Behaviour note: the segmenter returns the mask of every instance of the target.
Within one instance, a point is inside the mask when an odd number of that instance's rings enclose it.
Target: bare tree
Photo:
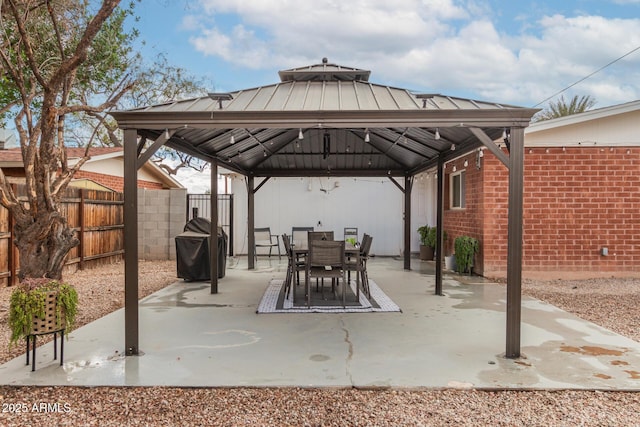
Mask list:
[[[92,2],[65,0],[2,0],[0,4],[0,77],[3,81],[3,87],[0,91],[0,114],[12,112],[25,168],[26,202],[18,198],[0,170],[0,203],[12,212],[15,219],[14,231],[20,258],[20,279],[35,277],[61,278],[64,259],[68,252],[80,243],[60,211],[61,198],[73,176],[88,159],[89,144],[83,158],[71,167],[67,160],[65,146],[66,118],[73,115],[94,114],[110,109],[134,84],[126,75],[127,64],[122,59],[128,52],[126,43],[130,36],[122,28],[122,22],[131,11],[119,8],[120,0],[103,0],[95,12],[90,9]],[[93,87],[95,93],[109,93],[93,105],[79,94],[88,92]]]

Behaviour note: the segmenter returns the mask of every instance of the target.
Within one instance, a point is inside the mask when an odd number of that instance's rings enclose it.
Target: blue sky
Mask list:
[[[318,63],[326,56],[331,63],[371,70],[371,82],[415,90],[532,107],[618,58],[640,47],[640,0],[468,0],[143,0],[137,9],[141,20],[136,24],[145,43],[143,54],[150,58],[157,53],[167,53],[170,62],[210,81],[210,91],[224,92],[276,83],[278,70]],[[640,54],[638,50],[566,91],[565,97],[588,94],[595,98],[599,107],[640,99]]]

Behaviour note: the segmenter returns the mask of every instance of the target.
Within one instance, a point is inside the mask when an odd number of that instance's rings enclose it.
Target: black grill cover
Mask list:
[[[195,218],[187,223],[184,228],[184,232],[175,237],[176,244],[177,276],[189,281],[201,281],[210,280],[210,257],[209,253],[210,243],[210,232],[211,222],[205,218]],[[221,278],[225,276],[227,236],[223,229],[218,226],[218,277]]]

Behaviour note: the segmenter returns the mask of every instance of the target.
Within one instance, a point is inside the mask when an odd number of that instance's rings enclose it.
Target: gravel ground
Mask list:
[[[286,388],[245,388],[91,387],[18,387],[0,386],[0,426],[50,425],[69,426],[92,425],[101,426],[154,425],[202,426],[209,425],[237,426],[242,425],[279,426],[443,426],[447,425],[464,426],[640,426],[640,393],[585,391],[526,391],[430,390],[418,391],[404,390],[310,389]],[[548,302],[635,340],[640,340],[639,318],[637,309],[640,305],[640,279],[593,279],[577,281],[523,281],[523,293]],[[82,302],[78,317],[78,327],[123,306],[122,290],[124,282],[123,263],[67,274],[66,280],[77,288]],[[140,297],[145,296],[175,281],[175,263],[170,262],[141,262],[140,267]],[[24,353],[22,346],[8,350],[9,331],[6,325],[10,288],[2,288],[0,292],[0,363]]]

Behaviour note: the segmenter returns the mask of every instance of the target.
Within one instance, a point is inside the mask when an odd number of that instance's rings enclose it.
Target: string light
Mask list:
[[[439,131],[439,130],[437,127],[434,135],[435,140],[439,140],[441,137]]]
[[[301,128],[299,129],[298,140],[302,140],[304,139],[304,135]]]

